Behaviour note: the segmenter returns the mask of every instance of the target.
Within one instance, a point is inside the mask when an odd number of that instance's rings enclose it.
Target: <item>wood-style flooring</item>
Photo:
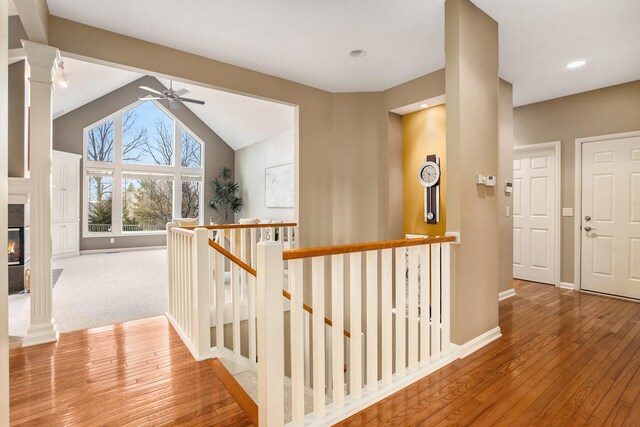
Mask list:
[[[62,334],[58,343],[10,350],[11,426],[173,426],[246,426],[252,423],[213,372],[210,361],[196,362],[166,318],[164,316],[99,328]]]
[[[500,323],[502,338],[463,360],[459,360],[342,422],[339,426],[412,426],[416,425],[541,426],[565,425],[614,426],[640,426],[640,304],[626,301],[559,289],[546,285],[515,281],[517,295],[500,303]]]
[[[551,425],[640,425],[640,304],[559,289],[551,286],[515,281],[517,295],[500,303],[500,322],[502,338],[470,356],[454,363],[342,422],[343,426],[484,425],[546,426]],[[109,327],[62,334],[59,343],[11,350],[11,425],[47,426],[70,425],[90,426],[157,425],[251,425],[250,421],[214,374],[209,362],[196,362],[163,316]]]

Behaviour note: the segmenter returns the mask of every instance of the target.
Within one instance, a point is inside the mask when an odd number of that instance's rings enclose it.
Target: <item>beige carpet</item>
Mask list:
[[[53,261],[53,269],[63,269],[53,290],[53,313],[61,332],[65,332],[103,326],[166,314],[168,307],[168,299],[166,261],[166,250],[150,250],[86,255]],[[9,336],[25,336],[29,325],[29,294],[9,296]]]

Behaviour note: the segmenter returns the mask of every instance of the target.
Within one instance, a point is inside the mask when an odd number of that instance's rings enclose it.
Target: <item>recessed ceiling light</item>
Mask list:
[[[350,56],[355,58],[362,57],[366,55],[366,51],[362,49],[355,49],[357,50],[353,50],[350,52]]]
[[[429,104],[423,103],[424,104],[420,104],[420,108],[425,108],[429,107]]]
[[[583,60],[579,60],[577,61],[572,62],[568,64],[567,64],[566,68],[571,69],[578,68],[584,66],[586,63],[587,62]]]

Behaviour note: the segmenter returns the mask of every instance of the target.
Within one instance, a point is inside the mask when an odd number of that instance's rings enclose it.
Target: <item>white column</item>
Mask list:
[[[31,261],[31,293],[30,298],[31,308],[30,325],[23,345],[27,346],[56,341],[59,333],[55,320],[52,315],[52,274],[51,269],[52,247],[51,238],[52,132],[52,98],[53,82],[60,57],[58,49],[37,43],[22,41],[30,68],[30,161],[30,194],[31,208],[30,213],[31,229],[30,233]]]

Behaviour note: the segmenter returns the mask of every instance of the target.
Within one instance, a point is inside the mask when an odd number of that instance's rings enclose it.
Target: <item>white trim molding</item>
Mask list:
[[[562,282],[560,284],[560,288],[570,290],[575,290],[575,286],[574,283]]]
[[[503,300],[507,299],[516,295],[516,292],[514,288],[512,288],[505,291],[499,293],[498,298],[499,301],[503,301]]]
[[[81,255],[100,254],[115,253],[120,252],[139,251],[154,250],[167,249],[166,245],[162,246],[153,246],[135,247],[119,248],[117,247],[100,249],[88,250],[81,250],[79,254]]]
[[[586,143],[636,137],[640,136],[640,130],[628,132],[579,138],[575,138],[574,180],[575,178],[574,193],[575,194],[574,201],[574,290],[581,290],[581,241],[582,235],[581,231],[582,217],[582,144]]]
[[[555,253],[554,262],[554,285],[560,288],[561,278],[560,280],[561,268],[561,220],[562,222],[561,185],[562,178],[561,169],[561,140],[547,142],[516,146],[513,149],[514,152],[531,152],[547,150],[553,148],[555,157],[555,172],[556,176],[555,189],[555,197],[556,211],[554,217],[554,249]]]
[[[477,351],[496,340],[502,337],[500,326],[496,326],[496,327],[467,342],[463,344],[458,346],[459,358],[462,359],[468,356]]]

